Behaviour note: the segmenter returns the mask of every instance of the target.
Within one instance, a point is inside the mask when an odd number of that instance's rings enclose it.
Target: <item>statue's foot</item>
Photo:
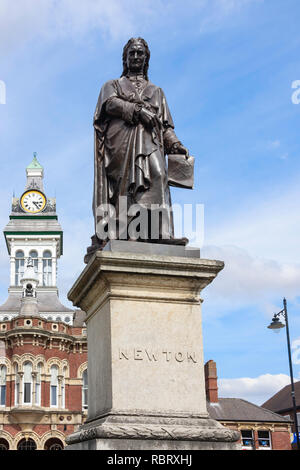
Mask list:
[[[168,238],[162,239],[164,238],[154,239],[145,239],[129,240],[127,241],[132,241],[148,243],[162,244],[171,245],[185,246],[188,244],[189,240],[186,238],[185,237],[181,238],[177,238],[171,237],[172,238]]]
[[[189,241],[187,238],[183,237],[184,238],[178,238],[172,237],[168,239],[160,239],[156,242],[158,243],[170,245],[174,245],[185,246],[187,245]]]
[[[87,264],[88,263],[90,259],[96,251],[101,250],[103,249],[107,242],[108,241],[101,240],[95,235],[94,234],[91,238],[92,242],[92,245],[87,248],[87,252],[84,258],[84,262]]]

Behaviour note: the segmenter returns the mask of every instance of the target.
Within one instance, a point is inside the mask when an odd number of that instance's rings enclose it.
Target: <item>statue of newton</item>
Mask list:
[[[190,158],[188,152],[176,136],[173,122],[163,90],[149,81],[148,72],[150,53],[146,40],[140,38],[130,38],[123,50],[123,72],[120,78],[106,82],[101,89],[94,117],[95,143],[95,160],[93,208],[96,228],[92,246],[87,251],[94,251],[106,245],[103,234],[108,219],[98,209],[105,204],[115,209],[115,219],[120,221],[119,198],[126,196],[127,210],[133,205],[138,205],[148,211],[150,216],[153,207],[171,208],[171,201],[166,160],[166,155],[181,154],[183,160]],[[185,245],[189,241],[185,238],[179,239],[174,237],[172,210],[168,210],[160,222],[158,238],[153,239],[149,225],[146,233],[136,241]],[[122,237],[114,237],[129,240],[128,224],[123,228]]]

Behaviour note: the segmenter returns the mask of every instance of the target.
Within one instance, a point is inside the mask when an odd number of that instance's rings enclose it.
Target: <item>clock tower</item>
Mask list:
[[[39,315],[49,320],[61,321],[72,324],[73,310],[62,305],[58,297],[57,280],[57,262],[63,251],[63,232],[56,213],[56,199],[48,197],[45,192],[43,182],[44,170],[38,161],[35,153],[33,159],[26,169],[26,186],[19,198],[13,197],[10,219],[4,230],[4,234],[10,260],[10,279],[9,296],[6,302],[0,308],[0,322],[4,317],[10,319],[18,315],[20,308],[20,299],[22,295],[22,279],[29,259],[31,259],[37,280],[37,285],[36,289],[38,302]]]

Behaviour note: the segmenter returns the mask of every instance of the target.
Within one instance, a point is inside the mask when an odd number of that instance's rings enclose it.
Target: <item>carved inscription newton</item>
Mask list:
[[[166,349],[161,351],[142,348],[119,348],[118,356],[119,360],[136,361],[144,361],[153,363],[160,362],[166,362],[189,363],[194,364],[198,363],[197,356],[194,351],[171,351]]]

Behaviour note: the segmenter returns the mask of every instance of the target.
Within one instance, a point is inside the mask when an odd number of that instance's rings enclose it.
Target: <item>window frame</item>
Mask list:
[[[23,379],[23,405],[32,406],[33,398],[33,379],[32,375],[33,369],[33,365],[31,361],[25,361],[23,367],[23,374],[24,372]],[[30,373],[30,380],[31,381],[25,381],[27,372],[25,369],[27,365],[30,366],[30,372],[28,370],[28,378]],[[25,401],[26,396],[28,395],[30,399],[30,401]]]
[[[53,364],[50,369],[50,407],[53,408],[58,408],[58,379],[59,369],[57,365]],[[54,402],[53,398],[55,397],[55,403],[52,402]],[[54,369],[57,372],[53,373]]]
[[[47,249],[48,250],[44,250],[42,260],[42,272],[43,286],[52,286],[53,284],[53,268],[52,255],[51,251]]]
[[[5,407],[6,405],[6,393],[7,389],[6,385],[7,373],[7,367],[5,364],[1,364],[0,367],[0,407]]]
[[[14,400],[15,406],[19,406],[20,387],[20,380],[19,371],[19,367],[17,363],[15,363],[14,366],[15,381],[14,394]]]
[[[24,274],[25,268],[25,254],[23,250],[19,249],[18,249],[15,254],[15,284],[16,286],[20,286],[21,285],[20,281],[23,274]],[[18,256],[18,254],[22,254],[22,256]]]
[[[255,448],[255,444],[254,433],[253,429],[242,429],[240,430],[241,434],[242,450],[254,450]],[[243,437],[243,433],[248,433],[246,432],[251,433],[251,437]],[[244,442],[244,440],[248,440],[252,442],[251,443],[250,445],[246,445]]]
[[[87,410],[88,408],[88,369],[85,369],[82,374],[82,408],[83,410]],[[86,377],[86,381],[85,379]]]
[[[257,431],[258,441],[258,449],[261,450],[272,450],[272,443],[271,434],[270,430],[265,429],[261,429]],[[260,445],[260,441],[264,441],[263,440],[270,442],[268,446],[264,446]],[[268,437],[261,437],[260,438],[259,433],[268,433]]]
[[[35,405],[37,406],[41,406],[41,385],[42,381],[41,378],[43,367],[43,363],[41,362],[40,361],[37,365],[36,375],[35,388]]]

